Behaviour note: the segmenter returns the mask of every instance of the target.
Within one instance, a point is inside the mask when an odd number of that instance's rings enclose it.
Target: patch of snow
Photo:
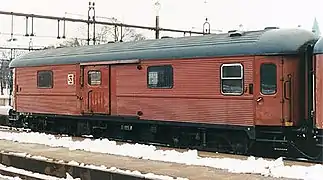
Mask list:
[[[93,138],[93,135],[82,135],[82,137],[91,138]]]
[[[41,156],[32,156],[33,159],[44,161],[49,161],[49,159]]]
[[[18,177],[14,177],[6,176],[0,174],[0,179],[9,180],[22,180],[22,179]]]
[[[0,115],[4,115],[5,116],[9,115],[9,112],[12,108],[13,110],[12,106],[7,105],[5,106],[0,106]]]
[[[10,89],[8,88],[4,88],[3,91],[3,95],[0,94],[0,99],[1,97],[8,98],[10,95]]]
[[[26,157],[28,154],[27,153],[23,153],[19,152],[20,153],[14,152],[10,152],[7,154],[12,154],[16,156],[22,157]]]
[[[6,94],[2,95],[0,93],[0,99],[9,99],[10,95]]]
[[[78,165],[79,165],[79,163],[75,161],[70,161],[68,164],[73,166]]]
[[[185,164],[188,165],[195,165],[204,166],[227,170],[233,173],[247,173],[260,174],[266,176],[292,178],[310,180],[322,179],[323,175],[323,165],[303,166],[285,166],[282,157],[275,160],[266,160],[262,158],[249,157],[247,160],[236,159],[232,158],[216,158],[200,157],[197,150],[189,150],[185,152],[178,152],[174,150],[157,150],[156,146],[139,144],[123,144],[119,145],[114,141],[110,141],[107,139],[95,139],[97,140],[85,139],[82,141],[73,141],[71,137],[56,137],[53,135],[49,135],[42,133],[24,133],[0,132],[0,139],[24,143],[30,143],[41,144],[53,147],[63,147],[68,148],[71,150],[81,150],[100,153],[106,153],[114,155],[126,156],[151,160]]]

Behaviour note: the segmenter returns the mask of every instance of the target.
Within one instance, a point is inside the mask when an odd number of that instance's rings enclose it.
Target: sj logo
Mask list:
[[[68,85],[74,85],[74,74],[68,74],[67,81]]]

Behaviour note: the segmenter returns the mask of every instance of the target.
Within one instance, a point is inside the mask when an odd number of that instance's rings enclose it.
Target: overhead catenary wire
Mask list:
[[[44,35],[38,35],[35,37],[40,38],[53,38],[57,39],[57,38],[56,36]],[[63,38],[66,39],[72,39],[76,38],[82,40],[87,40],[87,38],[83,37],[72,36],[68,38]],[[13,35],[21,37],[26,37],[25,34],[20,33],[16,33]],[[0,32],[0,35],[10,36],[11,34],[7,32]]]
[[[71,40],[76,38],[82,41],[88,41],[88,46],[91,39],[93,42],[93,44],[96,44],[95,32],[96,32],[95,28],[96,24],[101,25],[113,26],[115,29],[120,26],[122,34],[123,27],[144,29],[148,30],[152,30],[159,34],[159,31],[164,31],[181,33],[188,34],[192,35],[193,34],[206,34],[203,29],[203,32],[188,30],[182,30],[166,28],[162,28],[158,26],[154,27],[137,25],[127,24],[116,22],[112,22],[98,21],[97,18],[113,20],[117,20],[114,18],[110,18],[98,16],[96,15],[94,5],[95,7],[95,2],[89,2],[88,18],[84,19],[72,18],[66,17],[67,14],[72,14],[65,12],[65,17],[61,17],[45,15],[25,13],[13,12],[4,11],[0,11],[0,15],[7,15],[11,16],[11,33],[6,33],[0,32],[1,35],[9,35],[10,37],[8,41],[12,42],[18,40],[13,36],[23,36],[21,37],[35,36],[34,29],[34,19],[39,18],[37,19],[42,19],[53,20],[57,22],[57,36],[41,35],[37,35],[37,38],[42,38],[71,39]],[[86,23],[88,26],[88,38],[72,37],[66,38],[66,21],[71,22],[77,22]],[[14,16],[21,17],[25,17],[26,25],[26,30],[25,34],[14,33]],[[28,50],[28,51],[44,49],[46,47],[39,48],[35,48],[31,43],[32,39],[30,38],[29,47],[5,47],[0,45],[0,49],[9,50]],[[93,37],[90,39],[89,24],[93,25]],[[60,22],[63,21],[63,34],[64,35],[60,36]],[[31,24],[32,25],[28,26],[28,20],[31,19]],[[29,34],[28,30],[29,26],[31,28],[31,32]],[[91,9],[94,15],[90,16],[90,13]],[[156,35],[156,39],[160,37]],[[118,41],[117,37],[114,41]],[[79,16],[85,16],[81,15],[77,14]]]
[[[30,51],[37,50],[42,50],[45,48],[36,48],[22,47],[6,47],[0,46],[0,50],[32,50]]]
[[[75,22],[90,23],[94,23],[93,20],[79,19],[75,18],[61,17],[44,15],[34,14],[21,13],[4,11],[0,11],[0,14],[3,15],[8,15],[25,17],[29,17],[43,19],[55,20],[58,21],[58,20],[63,21]],[[130,24],[118,23],[109,22],[99,21],[95,20],[95,24],[104,25],[123,27],[136,28],[150,30],[156,30],[156,28],[155,27],[147,26],[134,25]],[[201,34],[201,35],[205,34],[205,33],[197,31],[186,30],[182,30],[166,28],[159,28],[160,31],[165,31],[182,33]]]

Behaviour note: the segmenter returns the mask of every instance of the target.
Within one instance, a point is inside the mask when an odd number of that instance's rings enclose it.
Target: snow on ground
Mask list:
[[[18,177],[14,177],[6,176],[0,174],[0,180],[22,180],[22,179]]]
[[[9,115],[9,112],[11,108],[12,110],[12,106],[7,105],[5,106],[0,106],[0,115],[5,115],[5,116]]]
[[[0,107],[0,115],[9,115],[9,110],[12,109],[12,106],[9,105],[9,100],[10,96],[9,94],[10,90],[5,88],[4,90],[3,88],[3,93],[5,94],[1,95],[0,93],[0,99],[4,101],[4,105],[3,103]]]
[[[0,164],[0,169],[3,170],[15,173],[26,175],[31,177],[43,179],[50,180],[80,180],[80,178],[77,178],[75,179],[67,173],[66,174],[67,178],[58,178],[53,176],[43,175],[45,174],[34,173],[30,171],[25,171],[27,170],[20,169],[13,167],[6,166],[2,164]],[[22,179],[18,177],[14,177],[4,176],[0,174],[0,178],[2,179],[11,180],[22,180]]]
[[[280,177],[310,180],[318,180],[323,178],[323,165],[318,164],[311,166],[285,166],[282,157],[275,160],[265,160],[261,158],[250,157],[246,160],[227,158],[207,158],[199,157],[197,150],[189,150],[185,152],[178,152],[174,150],[157,150],[156,146],[137,144],[125,144],[119,145],[114,141],[110,141],[107,139],[95,139],[97,140],[86,139],[82,141],[73,141],[71,137],[58,137],[41,133],[22,133],[0,132],[0,139],[14,141],[24,143],[32,143],[41,144],[53,147],[65,147],[71,150],[81,150],[93,152],[104,153],[115,155],[128,156],[136,158],[178,163],[190,165],[196,165],[212,167],[214,168],[227,170],[233,173],[247,173],[260,174],[264,176]]]

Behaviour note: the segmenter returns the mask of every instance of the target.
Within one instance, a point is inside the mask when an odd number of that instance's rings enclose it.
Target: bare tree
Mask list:
[[[23,52],[19,51],[15,51],[11,50],[13,51],[3,51],[1,52],[0,71],[0,94],[3,95],[4,95],[4,88],[7,88],[12,89],[12,74],[10,69],[9,66],[10,61],[15,58],[23,54]]]
[[[4,95],[4,88],[7,87],[8,87],[9,83],[9,78],[10,78],[9,76],[10,70],[8,66],[9,62],[9,60],[3,59],[1,59],[1,61],[0,66],[1,64],[0,71],[0,91],[1,95]]]
[[[59,44],[59,47],[73,47],[82,46],[86,45],[86,40],[79,38],[72,38],[68,40],[67,40],[62,43]],[[50,48],[52,47],[47,47]]]
[[[138,41],[146,39],[144,35],[131,28],[126,27],[106,26],[97,26],[96,29],[95,38],[96,44],[103,44],[107,43],[111,41]],[[88,44],[86,39],[76,38],[72,38],[68,40],[67,40],[60,44],[60,47],[81,46]],[[87,28],[86,26],[82,26],[79,30],[83,32],[82,34],[87,36],[84,32],[87,32]],[[110,22],[115,23],[121,23],[115,18],[109,18]]]
[[[137,33],[139,34],[134,34],[132,37],[134,42],[135,41],[139,41],[147,39],[144,37],[146,36],[141,35],[143,34]]]
[[[114,41],[135,41],[144,40],[145,38],[141,33],[137,33],[136,30],[128,27],[107,26],[105,26],[103,27],[103,28],[106,36],[115,38],[114,39]],[[115,18],[111,18],[110,22],[111,21],[113,23],[122,23],[119,21]]]

